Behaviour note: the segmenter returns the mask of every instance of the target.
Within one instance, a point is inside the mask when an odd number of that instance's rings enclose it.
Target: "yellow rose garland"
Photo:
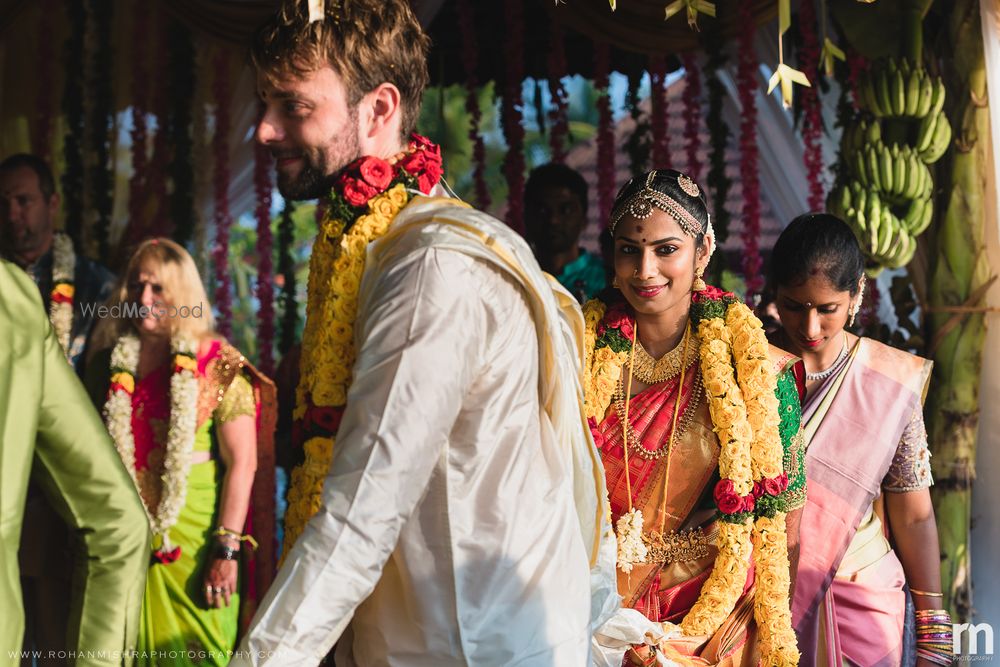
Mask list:
[[[720,441],[719,475],[731,481],[736,493],[744,497],[752,492],[754,480],[781,476],[783,452],[780,436],[776,380],[769,361],[768,346],[760,322],[745,305],[738,301],[727,306],[724,317],[707,317],[699,322],[700,366],[714,428]],[[761,664],[768,666],[798,665],[799,657],[789,609],[789,573],[784,512],[777,512],[774,517],[760,516],[751,524],[750,517],[719,521],[718,557],[696,603],[681,622],[682,631],[689,636],[710,634],[720,627],[742,594],[752,549],[756,571],[755,615],[760,631]],[[598,422],[603,419],[628,356],[627,352],[615,352],[608,347],[595,348],[598,328],[607,306],[595,299],[585,304],[585,394],[586,416]]]
[[[325,219],[312,249],[308,285],[307,318],[302,341],[301,377],[296,393],[295,419],[304,418],[307,408],[307,396],[316,407],[341,407],[345,404],[356,353],[353,338],[353,330],[358,304],[357,297],[368,244],[385,234],[392,220],[411,197],[402,183],[368,201],[368,214],[359,217],[345,234],[345,221]],[[332,437],[312,437],[304,443],[305,460],[291,475],[285,526],[284,555],[301,534],[307,521],[320,509],[323,483],[332,461],[334,441]]]

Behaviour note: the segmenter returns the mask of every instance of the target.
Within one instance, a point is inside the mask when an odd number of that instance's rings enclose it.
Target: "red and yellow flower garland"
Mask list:
[[[756,569],[755,614],[759,627],[762,665],[797,665],[799,659],[789,606],[789,573],[784,514],[778,497],[789,483],[783,469],[776,384],[761,323],[744,304],[731,295],[712,288],[695,295],[691,316],[700,340],[700,364],[710,412],[720,444],[719,466],[721,479],[713,491],[719,515],[718,556],[696,603],[680,624],[686,636],[711,634],[721,626],[741,596],[752,552]],[[620,305],[609,310],[598,300],[585,303],[585,411],[592,429],[603,419],[627,360],[634,324]],[[631,569],[629,561],[622,569]]]
[[[307,319],[302,341],[301,378],[296,393],[294,440],[304,442],[305,462],[292,472],[285,523],[285,555],[301,533],[309,519],[321,508],[323,483],[331,464],[335,437],[347,398],[356,351],[353,334],[358,305],[358,291],[364,269],[367,245],[385,234],[393,219],[410,200],[413,189],[428,194],[442,177],[440,148],[424,138],[414,135],[407,152],[394,163],[374,157],[365,157],[346,167],[338,178],[312,251],[308,284]]]

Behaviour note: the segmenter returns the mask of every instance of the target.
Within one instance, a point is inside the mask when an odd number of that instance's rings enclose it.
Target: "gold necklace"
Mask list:
[[[635,378],[647,385],[652,385],[671,379],[679,374],[682,368],[686,368],[697,360],[700,343],[696,335],[691,334],[690,345],[683,345],[684,340],[658,360],[653,358],[636,338],[633,371]]]
[[[625,391],[623,379],[619,379],[618,388],[614,397],[614,404],[617,415],[623,425],[623,438],[627,447],[635,454],[646,460],[657,460],[669,454],[676,439],[684,434],[692,421],[700,402],[703,391],[701,375],[696,369],[690,400],[681,417],[673,422],[669,447],[666,443],[662,443],[655,449],[649,449],[643,446],[631,425],[626,418],[624,397]],[[679,387],[677,401],[681,400],[684,387]]]

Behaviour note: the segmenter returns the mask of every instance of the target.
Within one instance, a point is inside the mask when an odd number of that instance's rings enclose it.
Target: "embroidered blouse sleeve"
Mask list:
[[[779,498],[785,505],[779,509],[786,512],[801,508],[805,505],[806,491],[805,457],[803,450],[803,437],[801,431],[801,410],[797,380],[793,369],[788,369],[779,375],[776,393],[779,400],[780,423],[779,427],[784,453],[784,470],[788,477],[788,487]]]
[[[225,423],[244,415],[256,417],[256,408],[252,386],[242,373],[238,373],[224,394],[219,406],[216,410],[214,415],[219,424]]]
[[[899,493],[929,488],[933,483],[930,464],[930,455],[927,435],[921,407],[916,407],[904,431],[888,473],[883,481],[884,491]]]

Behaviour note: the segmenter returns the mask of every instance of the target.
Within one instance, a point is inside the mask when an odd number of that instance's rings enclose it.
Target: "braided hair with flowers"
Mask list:
[[[795,665],[799,658],[789,610],[789,566],[786,540],[784,492],[788,486],[781,433],[776,379],[762,325],[745,304],[734,295],[704,284],[698,271],[693,287],[691,307],[682,345],[694,345],[712,423],[719,442],[718,470],[720,478],[713,492],[719,528],[715,564],[695,604],[679,625],[686,636],[713,634],[730,615],[743,592],[752,553],[756,572],[755,610],[763,665]],[[597,427],[606,415],[614,397],[633,376],[638,325],[627,304],[593,300],[585,304],[585,412],[597,442],[604,441]],[[642,220],[658,209],[675,219],[684,233],[707,245],[709,256],[714,248],[714,234],[700,188],[689,177],[671,170],[659,170],[634,178],[619,191],[610,220],[610,232],[626,216]],[[642,512],[633,503],[628,458],[628,413],[630,388],[624,388],[625,407],[622,421],[628,508],[617,521],[618,567],[628,574],[634,565],[644,563],[662,534],[644,532]],[[668,467],[676,425],[676,405],[674,425],[665,454]]]

